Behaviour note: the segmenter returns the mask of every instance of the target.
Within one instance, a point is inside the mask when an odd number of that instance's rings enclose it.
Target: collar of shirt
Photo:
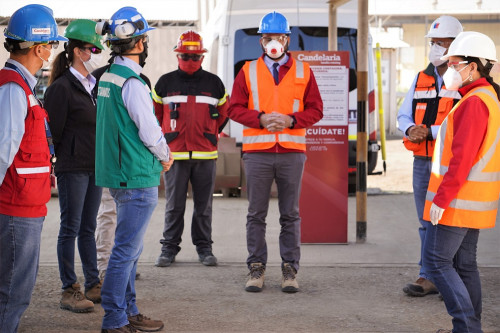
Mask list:
[[[270,72],[272,73],[273,68],[273,64],[277,62],[275,61],[273,60],[269,57],[265,55],[264,57],[264,61]],[[280,65],[277,68],[277,69],[279,73],[279,69],[283,64],[287,63],[289,57],[288,54],[285,53],[284,57],[281,58],[277,63]]]
[[[96,83],[96,81],[95,77],[91,74],[90,73],[85,77],[72,66],[69,69],[74,76],[80,81],[86,90],[89,94],[92,94],[92,90],[94,87]]]
[[[18,62],[10,58],[6,61],[16,66],[23,74],[28,82],[27,82],[33,91],[37,83],[37,81],[36,77],[31,74],[26,68],[25,66]],[[14,69],[7,68],[5,69],[12,70]]]
[[[438,88],[439,91],[443,85],[443,78],[438,72],[437,67],[435,67],[434,70],[435,76],[437,79],[436,85]]]
[[[116,56],[114,59],[114,64],[116,64],[128,67],[131,69],[138,75],[142,72],[143,69],[139,64],[132,60],[124,56],[123,57],[119,56]]]

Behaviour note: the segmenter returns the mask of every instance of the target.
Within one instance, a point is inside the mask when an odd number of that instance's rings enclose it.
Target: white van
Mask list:
[[[204,39],[204,46],[209,49],[203,64],[204,68],[221,77],[230,95],[234,79],[246,61],[253,60],[261,56],[262,52],[259,43],[260,36],[257,32],[260,19],[266,14],[273,11],[281,12],[288,20],[291,30],[290,50],[328,50],[328,4],[326,0],[218,0],[214,8],[202,7],[200,16],[209,18],[205,21],[201,20],[201,32]],[[356,87],[357,45],[357,0],[352,0],[337,9],[338,41],[338,51],[350,51],[349,113],[349,182],[350,193],[355,187],[357,120],[357,91]],[[369,113],[367,126],[369,137],[368,170],[369,174],[375,169],[379,147],[376,136],[377,128],[375,113],[375,103],[372,52],[369,52],[369,104]],[[223,131],[230,136],[236,138],[236,142],[241,143],[242,139],[242,125],[231,120]]]

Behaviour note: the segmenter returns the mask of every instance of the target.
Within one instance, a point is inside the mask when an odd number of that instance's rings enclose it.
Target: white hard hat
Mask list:
[[[445,15],[438,18],[432,23],[428,33],[425,37],[432,38],[454,38],[464,30],[460,22],[454,17]]]
[[[491,38],[481,33],[472,31],[466,31],[459,34],[451,44],[446,55],[440,58],[443,60],[447,60],[451,56],[475,57],[489,60],[493,62],[497,62],[496,49],[494,42]]]

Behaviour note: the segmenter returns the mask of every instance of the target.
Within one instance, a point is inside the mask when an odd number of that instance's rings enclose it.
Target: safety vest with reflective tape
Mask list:
[[[0,188],[0,214],[21,217],[42,217],[47,215],[46,203],[50,200],[51,193],[50,186],[50,174],[51,170],[50,155],[45,128],[45,121],[47,117],[47,113],[38,102],[29,87],[18,73],[12,70],[2,69],[0,73],[0,86],[10,82],[14,82],[22,87],[26,95],[28,106],[25,122],[25,131],[20,144],[19,149],[6,173]]]
[[[448,169],[450,161],[453,155],[451,150],[452,146],[454,125],[453,115],[464,100],[472,96],[478,96],[486,105],[489,112],[487,131],[466,181],[458,192],[456,197],[445,210],[439,224],[451,226],[480,229],[494,227],[497,213],[500,190],[500,152],[499,148],[500,134],[500,104],[492,86],[483,86],[471,90],[464,97],[452,110],[442,124],[440,128],[436,142],[438,148],[434,152],[431,175],[427,193],[423,219],[430,220],[430,208],[434,197]],[[467,110],[460,110],[461,113]]]
[[[443,85],[437,94],[436,80],[434,76],[434,66],[430,64],[427,69],[419,73],[415,87],[412,106],[412,116],[416,125],[424,124],[429,128],[433,125],[440,125],[451,110],[461,97],[458,91],[449,90]],[[425,140],[419,143],[414,143],[410,141],[405,137],[403,140],[405,146],[408,150],[413,151],[414,156],[419,156],[432,157],[435,144],[435,140]]]
[[[290,114],[293,112],[302,112],[304,108],[303,99],[306,88],[310,78],[310,69],[308,64],[294,59],[289,70],[277,86],[272,75],[262,58],[260,58],[254,61],[247,62],[242,69],[244,72],[249,95],[248,108],[269,113],[275,111],[284,114]],[[243,141],[242,150],[245,151],[263,150],[271,148],[277,143],[285,148],[306,151],[305,137],[306,129],[284,129],[283,131],[274,133],[270,132],[265,128],[260,129],[245,127],[243,131]]]

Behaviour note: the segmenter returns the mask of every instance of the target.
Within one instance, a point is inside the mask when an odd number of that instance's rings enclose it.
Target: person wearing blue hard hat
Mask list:
[[[230,118],[244,125],[243,136],[243,161],[245,168],[249,205],[247,219],[247,246],[248,252],[247,263],[250,277],[246,283],[245,290],[251,292],[259,292],[263,289],[267,258],[267,247],[265,239],[267,214],[272,184],[275,180],[278,190],[281,230],[279,239],[282,275],[281,290],[288,293],[298,292],[299,287],[296,277],[299,268],[300,254],[300,230],[301,220],[299,210],[300,189],[304,167],[306,146],[305,139],[306,128],[318,122],[323,116],[323,104],[315,78],[308,64],[293,59],[288,51],[289,37],[291,31],[286,17],[276,12],[271,12],[261,19],[258,32],[261,34],[260,43],[264,53],[259,59],[246,63],[238,74],[234,81],[230,106],[228,112]]]
[[[49,130],[47,113],[33,91],[37,81],[35,74],[49,59],[53,49],[57,47],[58,42],[68,40],[58,34],[56,21],[50,8],[40,5],[28,5],[19,9],[12,15],[4,32],[5,39],[4,47],[10,54],[4,68],[0,70],[0,101],[2,108],[0,115],[0,200],[0,332],[5,333],[17,332],[20,319],[29,304],[38,271],[42,225],[47,213],[46,205],[51,195],[51,171],[55,158],[51,135]]]
[[[134,332],[140,330],[152,332],[161,330],[165,324],[160,320],[153,320],[141,314],[136,304],[135,278],[138,259],[142,251],[144,235],[153,212],[158,202],[158,190],[161,172],[169,170],[173,162],[173,158],[154,113],[154,108],[150,90],[140,75],[147,56],[148,31],[152,30],[142,15],[134,7],[123,7],[114,14],[109,22],[98,22],[95,32],[108,35],[107,41],[112,51],[112,63],[100,78],[98,85],[97,102],[96,153],[96,185],[109,188],[110,193],[115,201],[117,210],[117,223],[113,248],[107,267],[101,292],[102,306],[105,312],[102,324],[102,332]]]

